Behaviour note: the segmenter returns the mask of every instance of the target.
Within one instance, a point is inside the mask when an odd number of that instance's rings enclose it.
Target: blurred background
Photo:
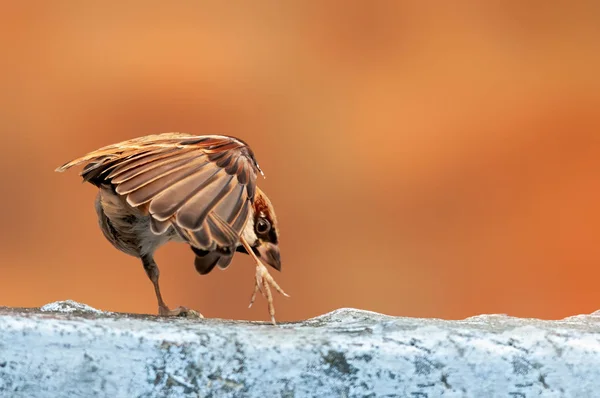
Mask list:
[[[169,131],[235,135],[250,143],[268,179],[258,181],[274,203],[280,223],[283,270],[272,274],[292,298],[274,295],[278,321],[308,318],[341,307],[355,307],[393,315],[458,319],[482,313],[503,313],[524,317],[557,318],[600,310],[600,2],[532,2],[491,0],[486,2],[354,1],[322,2],[148,2],[4,1],[0,6],[0,132],[2,138],[0,211],[4,225],[0,242],[0,306],[38,306],[55,300],[74,299],[104,310],[156,314],[155,295],[139,261],[114,249],[101,235],[94,210],[95,187],[80,182],[77,169],[64,174],[53,172],[58,165],[102,146],[138,136]],[[169,306],[187,305],[209,317],[268,320],[265,299],[259,298],[252,309],[246,309],[253,288],[254,264],[247,256],[237,255],[231,267],[202,277],[195,272],[192,252],[186,245],[171,243],[157,252],[163,294]]]

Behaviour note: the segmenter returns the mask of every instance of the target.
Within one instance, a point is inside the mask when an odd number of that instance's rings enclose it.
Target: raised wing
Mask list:
[[[152,216],[152,232],[162,234],[171,226],[195,248],[209,251],[219,247],[233,254],[250,211],[250,207],[255,195],[257,172],[262,173],[249,146],[241,140],[226,136],[196,136],[177,133],[167,133],[142,137],[101,148],[58,168],[57,171],[63,171],[77,164],[86,163],[81,174],[84,180],[99,186],[108,184],[112,185],[116,193],[124,197],[129,205],[136,207]]]

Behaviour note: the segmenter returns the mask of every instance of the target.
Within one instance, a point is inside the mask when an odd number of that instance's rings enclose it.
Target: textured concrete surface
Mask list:
[[[155,317],[103,312],[79,303],[59,301],[37,309],[0,308],[0,397],[314,397],[598,397],[600,393],[600,314],[582,315],[558,321],[513,318],[500,315],[479,316],[460,321],[390,317],[366,311],[343,309],[306,321],[279,325],[211,319],[163,319]]]

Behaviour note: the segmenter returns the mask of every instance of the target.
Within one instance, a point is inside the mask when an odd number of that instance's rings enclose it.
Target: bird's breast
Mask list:
[[[131,207],[123,198],[116,194],[109,188],[102,187],[96,199],[96,210],[100,227],[104,235],[111,244],[124,253],[137,257],[152,253],[161,246],[171,240],[178,240],[178,236],[171,227],[163,234],[157,235],[151,231],[150,222],[150,216],[142,213],[139,209]]]

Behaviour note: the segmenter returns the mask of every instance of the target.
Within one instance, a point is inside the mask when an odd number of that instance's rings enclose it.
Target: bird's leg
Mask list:
[[[160,316],[175,316],[198,317],[203,318],[202,314],[182,306],[176,308],[172,310],[167,306],[162,297],[159,285],[159,276],[160,272],[156,263],[151,255],[147,255],[142,257],[143,266],[149,278],[153,284],[158,303],[158,311]]]
[[[266,267],[256,255],[246,240],[242,237],[241,241],[246,250],[256,262],[256,271],[255,284],[249,307],[254,303],[257,292],[260,290],[264,297],[267,299],[269,312],[273,324],[276,325],[275,316],[275,311],[272,294],[270,288],[272,286],[281,294],[289,298],[289,295],[283,291],[270,274]]]

